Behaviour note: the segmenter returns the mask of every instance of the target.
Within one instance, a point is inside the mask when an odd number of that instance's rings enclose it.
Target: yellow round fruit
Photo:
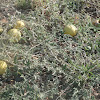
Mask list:
[[[9,38],[10,42],[18,42],[21,38],[21,34],[19,30],[17,29],[10,29],[7,34],[9,35]]]
[[[100,20],[92,19],[91,20],[92,24],[97,27],[100,27]]]
[[[1,75],[5,73],[7,69],[7,65],[6,62],[2,61],[0,61],[0,75]]]
[[[74,25],[70,24],[72,25],[68,25],[64,27],[64,34],[70,34],[71,36],[75,36],[77,33],[77,29]]]
[[[24,27],[25,27],[25,23],[23,21],[19,20],[19,22],[18,20],[14,26],[15,29],[20,29]]]
[[[3,31],[3,28],[1,26],[0,29],[0,35]]]

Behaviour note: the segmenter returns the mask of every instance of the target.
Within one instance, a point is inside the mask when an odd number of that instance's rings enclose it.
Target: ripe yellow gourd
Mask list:
[[[100,20],[92,19],[91,20],[92,24],[97,27],[100,27]]]
[[[77,33],[77,29],[74,25],[70,24],[72,25],[68,25],[64,27],[64,34],[70,34],[71,36],[75,36]]]
[[[25,27],[25,23],[22,21],[20,20],[16,22],[14,26],[15,29],[20,29],[24,27]]]
[[[2,26],[1,28],[0,26],[0,34],[2,34],[3,30]]]
[[[7,65],[6,62],[2,61],[0,61],[0,75],[1,75],[5,73],[7,69]]]
[[[14,42],[14,43],[19,41],[21,38],[21,34],[19,30],[17,29],[10,29],[7,34],[9,35],[9,38],[10,42]]]

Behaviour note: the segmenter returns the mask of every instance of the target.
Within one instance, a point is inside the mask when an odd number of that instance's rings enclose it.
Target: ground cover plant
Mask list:
[[[99,100],[100,96],[100,1],[98,0],[0,0],[0,28],[3,27],[0,30],[0,60],[7,62],[7,72],[0,76],[0,100]],[[9,41],[9,35],[7,34],[10,29],[12,29],[15,24],[19,20],[23,20],[26,26],[18,30],[21,34],[21,39],[16,42]],[[68,24],[73,24],[78,30],[77,34],[74,36],[67,34],[63,34],[63,28]]]

